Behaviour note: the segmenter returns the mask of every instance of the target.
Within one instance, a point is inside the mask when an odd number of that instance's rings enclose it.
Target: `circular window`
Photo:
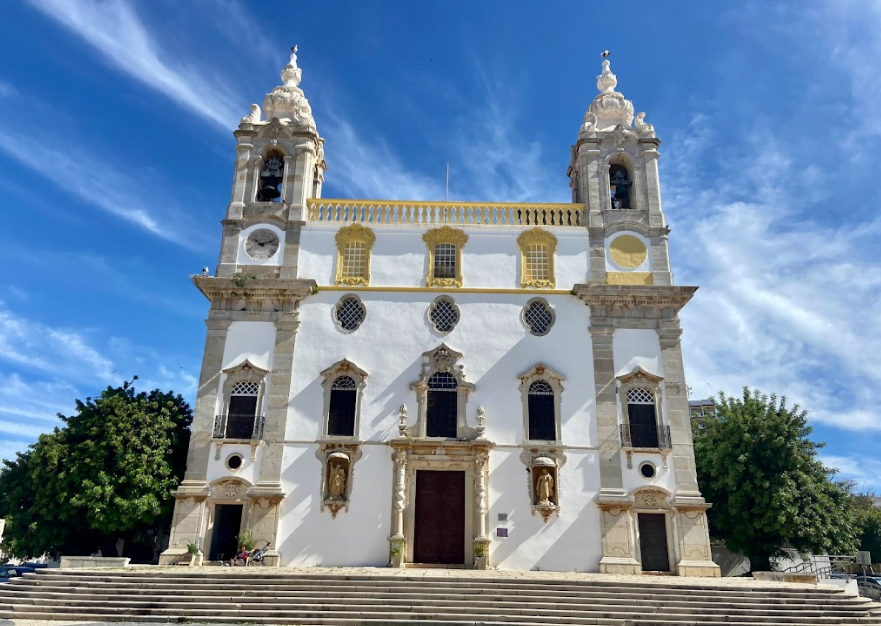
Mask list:
[[[643,477],[649,479],[655,477],[656,473],[656,469],[654,465],[649,462],[645,462],[640,466],[639,470]]]
[[[235,471],[241,468],[243,463],[243,457],[239,454],[232,454],[226,458],[226,465],[229,470]]]
[[[437,332],[442,333],[449,333],[457,324],[460,318],[459,308],[451,298],[447,296],[441,296],[434,301],[430,307],[428,315],[431,323]]]
[[[346,332],[353,332],[359,327],[366,317],[366,308],[357,296],[353,295],[347,295],[342,297],[334,308],[334,319],[342,330]]]
[[[522,314],[522,319],[525,325],[531,334],[538,336],[542,336],[547,334],[553,325],[555,320],[555,315],[553,310],[545,300],[540,298],[536,298],[529,301],[524,308]]]

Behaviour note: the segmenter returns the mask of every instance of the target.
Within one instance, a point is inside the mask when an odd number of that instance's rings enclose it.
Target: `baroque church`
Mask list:
[[[435,566],[637,574],[644,571],[718,577],[711,556],[705,502],[697,485],[681,349],[679,312],[698,288],[673,285],[657,165],[659,141],[653,128],[619,91],[607,58],[597,79],[598,91],[575,134],[568,171],[572,202],[557,204],[323,199],[324,147],[303,91],[295,48],[277,86],[243,118],[237,130],[233,181],[215,273],[192,277],[211,305],[185,477],[177,491],[170,543],[160,563],[177,563],[195,543],[211,563],[232,557],[243,532],[267,549],[266,566]]]

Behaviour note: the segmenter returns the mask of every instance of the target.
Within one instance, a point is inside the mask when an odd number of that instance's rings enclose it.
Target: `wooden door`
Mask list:
[[[638,519],[642,565],[642,571],[670,571],[669,555],[667,542],[666,519],[666,514],[658,514],[638,513]]]
[[[416,474],[415,520],[413,562],[418,563],[445,564],[463,564],[465,559],[465,471],[441,471],[419,470]]]

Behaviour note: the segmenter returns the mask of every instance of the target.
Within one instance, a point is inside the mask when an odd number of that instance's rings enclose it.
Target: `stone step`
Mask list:
[[[692,601],[681,599],[661,600],[642,597],[624,598],[613,596],[585,597],[560,597],[551,602],[546,596],[516,596],[516,600],[487,599],[484,594],[475,595],[475,599],[441,594],[417,594],[399,593],[379,594],[360,592],[342,592],[338,594],[323,594],[304,592],[289,594],[274,593],[270,596],[244,596],[240,594],[231,595],[227,589],[222,595],[203,595],[184,589],[178,590],[174,595],[158,594],[140,588],[112,594],[101,593],[85,590],[81,593],[64,593],[56,591],[30,590],[17,591],[0,587],[0,602],[5,598],[14,599],[20,604],[34,604],[54,602],[65,604],[87,600],[112,603],[165,602],[174,604],[193,603],[261,603],[296,604],[297,600],[307,599],[316,604],[328,603],[355,604],[366,599],[375,599],[391,605],[405,605],[413,603],[469,606],[487,604],[494,606],[523,605],[552,608],[564,606],[643,606],[710,611],[731,611],[733,605],[739,611],[777,612],[799,610],[846,614],[865,610],[863,604],[843,600],[838,604],[797,603],[721,602]]]
[[[197,616],[237,617],[243,622],[251,622],[258,618],[265,623],[282,614],[311,622],[318,618],[346,618],[356,614],[362,618],[387,619],[406,617],[412,620],[431,620],[435,618],[458,620],[470,619],[482,623],[502,623],[532,620],[546,624],[589,624],[601,620],[639,620],[646,621],[654,619],[684,620],[697,625],[727,624],[732,616],[724,614],[716,616],[701,614],[677,615],[635,611],[593,611],[545,610],[537,614],[525,609],[510,609],[500,612],[491,607],[482,608],[470,607],[467,612],[435,607],[411,606],[406,610],[393,611],[384,605],[352,605],[345,610],[329,609],[317,610],[315,606],[301,605],[295,610],[280,611],[278,607],[268,606],[261,610],[236,606],[220,607],[213,605],[203,608],[175,607],[134,607],[116,606],[50,607],[58,619],[68,619],[67,615],[85,611],[92,614],[115,616],[119,619],[138,618],[142,616],[164,616],[170,620],[196,621]],[[753,624],[785,624],[800,625],[821,621],[826,624],[881,624],[881,618],[830,617],[768,616],[735,616]],[[32,613],[41,613],[47,608],[13,604],[11,608],[15,618],[28,619]]]

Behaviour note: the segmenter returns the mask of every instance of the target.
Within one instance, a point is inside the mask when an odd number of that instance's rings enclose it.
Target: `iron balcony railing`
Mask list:
[[[663,449],[671,449],[671,444],[670,430],[669,426],[659,426],[652,424],[620,424],[619,428],[621,444],[624,447],[640,448]]]
[[[321,199],[308,199],[307,204],[308,219],[312,222],[351,223],[434,225],[446,224],[468,226],[552,226],[575,227],[584,225],[585,204],[579,203],[558,203],[550,204],[434,202]]]
[[[259,440],[263,438],[264,420],[264,415],[236,414],[222,414],[215,417],[213,437],[217,439],[240,439]]]

